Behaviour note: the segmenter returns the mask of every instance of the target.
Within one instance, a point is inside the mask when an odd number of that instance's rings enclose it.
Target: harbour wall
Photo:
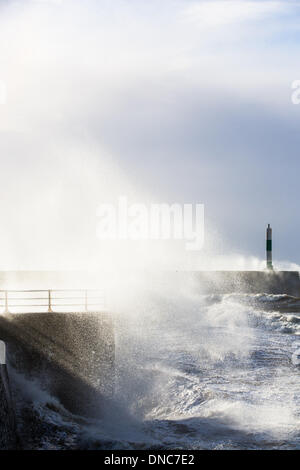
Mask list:
[[[120,270],[116,272],[107,272],[101,271],[97,272],[75,271],[0,271],[0,289],[24,289],[28,288],[41,289],[69,288],[73,289],[80,288],[106,288],[107,280],[110,279],[110,286],[115,284],[116,290],[130,279],[143,279],[150,289],[152,284],[174,283],[174,284],[192,281],[196,284],[199,291],[205,294],[216,293],[222,294],[235,292],[242,293],[252,293],[285,294],[300,297],[300,280],[298,271],[278,271],[274,270],[256,271],[195,271],[144,271]]]
[[[298,297],[300,297],[300,280],[298,271],[273,271],[222,271],[193,273],[193,275],[199,285],[199,289],[204,293],[218,293],[222,294],[235,293],[240,293],[255,294],[264,293],[277,295],[282,294]]]
[[[3,341],[0,341],[0,450],[12,450],[18,448],[18,443],[15,418],[13,401],[12,399],[9,380],[7,370],[5,345]]]
[[[146,278],[146,285],[163,290],[165,285],[166,291],[171,284],[174,290],[179,289],[183,286],[188,286],[194,291],[204,295],[215,294],[230,294],[234,293],[255,294],[263,293],[276,295],[280,294],[284,294],[297,297],[300,297],[300,280],[298,271],[271,271],[187,271],[148,273],[144,275],[144,282]]]
[[[76,414],[94,416],[100,415],[106,401],[111,398],[114,382],[114,334],[111,314],[100,312],[62,313],[44,313],[4,314],[0,315],[0,338],[6,342],[7,350],[7,361],[9,366],[20,372],[27,378],[36,380],[52,394],[58,398],[65,408]]]

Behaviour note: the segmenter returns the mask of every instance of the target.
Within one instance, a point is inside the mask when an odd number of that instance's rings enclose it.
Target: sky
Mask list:
[[[0,269],[53,269],[95,267],[108,264],[114,247],[103,246],[96,237],[96,211],[99,203],[115,201],[118,195],[127,195],[132,202],[201,203],[205,206],[205,246],[202,253],[180,254],[176,267],[186,264],[194,268],[260,268],[265,255],[265,228],[269,222],[273,228],[274,257],[278,266],[292,268],[300,263],[300,219],[298,212],[300,161],[300,106],[292,103],[292,82],[299,80],[300,6],[298,1],[194,0],[0,0],[0,91],[5,89],[5,99],[0,100],[0,218]],[[167,251],[162,244],[153,257],[159,259]]]

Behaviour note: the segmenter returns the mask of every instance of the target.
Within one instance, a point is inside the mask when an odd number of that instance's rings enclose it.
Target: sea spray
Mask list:
[[[241,295],[223,295],[201,296],[193,284],[173,286],[166,283],[163,289],[153,284],[148,288],[141,277],[124,285],[118,300],[118,313],[115,317],[116,343],[116,387],[114,396],[102,419],[84,419],[66,412],[63,407],[36,383],[24,383],[17,378],[19,419],[27,433],[22,435],[27,448],[143,449],[276,449],[299,449],[300,401],[299,371],[292,358],[299,348],[297,337],[297,323],[290,321],[293,329],[288,335],[283,330],[287,321],[298,314],[285,313],[285,308],[292,302],[296,310],[298,300],[280,296],[276,297]],[[28,422],[33,422],[35,426],[27,427]]]

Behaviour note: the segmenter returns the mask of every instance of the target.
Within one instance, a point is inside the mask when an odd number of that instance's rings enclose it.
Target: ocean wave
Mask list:
[[[29,380],[13,371],[12,379],[22,446],[27,449],[235,449],[300,449],[299,429],[300,419],[299,369],[300,353],[300,314],[296,311],[289,311],[288,307],[300,300],[283,295],[256,294],[234,294],[209,296],[179,295],[175,293],[172,300],[159,298],[135,311],[116,318],[116,385],[114,399],[106,407],[101,419],[90,419],[72,414],[36,380]]]

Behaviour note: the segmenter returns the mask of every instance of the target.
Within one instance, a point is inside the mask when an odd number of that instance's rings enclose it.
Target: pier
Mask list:
[[[8,372],[11,367],[29,379],[36,379],[69,410],[74,413],[89,416],[100,415],[106,400],[112,397],[114,382],[114,338],[113,319],[111,313],[106,310],[103,290],[89,289],[26,290],[5,289],[0,291],[0,339],[5,342]]]

